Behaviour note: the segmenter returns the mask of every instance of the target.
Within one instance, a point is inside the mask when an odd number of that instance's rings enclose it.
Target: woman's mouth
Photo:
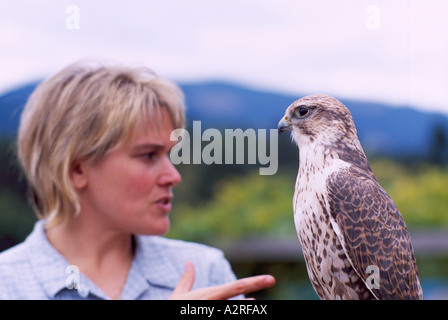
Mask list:
[[[172,208],[172,202],[171,204],[172,196],[165,196],[167,197],[162,197],[160,198],[155,202],[156,206],[166,213],[170,212]]]

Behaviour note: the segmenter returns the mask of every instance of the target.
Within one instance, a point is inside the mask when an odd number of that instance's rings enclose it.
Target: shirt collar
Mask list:
[[[170,289],[174,290],[178,283],[181,276],[181,272],[173,263],[173,259],[169,259],[169,253],[164,250],[164,247],[158,244],[159,236],[137,236],[136,239],[137,247],[135,261],[141,274],[151,285]]]
[[[123,290],[121,299],[135,299],[145,291],[149,289],[149,285],[165,288],[172,290],[176,287],[181,276],[182,271],[175,267],[172,262],[168,257],[163,247],[158,244],[159,236],[136,236],[136,253]],[[67,289],[67,280],[74,276],[74,267],[70,268],[70,263],[52,246],[47,237],[45,231],[45,220],[39,220],[36,223],[32,232],[25,241],[28,245],[28,252],[29,260],[35,272],[35,276],[48,296],[54,299],[60,291]],[[87,297],[90,292],[101,298],[107,298],[103,292],[81,273],[79,275],[79,286],[78,293],[83,297]]]
[[[88,279],[81,273],[77,273],[76,267],[71,266],[69,262],[53,247],[46,236],[44,219],[36,222],[32,232],[25,241],[28,246],[28,252],[29,260],[33,268],[36,278],[41,285],[47,295],[51,298],[56,298],[57,294],[63,290],[76,290],[75,288],[69,289],[70,280],[75,279],[78,281],[77,288],[78,294],[82,297],[87,297],[90,292],[99,297],[107,298],[102,291],[98,288]]]
[[[46,236],[44,226],[46,221],[42,220],[36,221],[36,223],[32,232],[25,241],[28,246],[28,250],[29,260],[35,273],[37,279],[49,297],[54,298],[57,293],[66,287],[66,281],[69,274],[66,273],[66,269],[70,264],[65,259],[49,242]]]

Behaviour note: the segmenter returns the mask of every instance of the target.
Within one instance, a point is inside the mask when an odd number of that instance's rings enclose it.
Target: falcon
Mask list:
[[[296,143],[299,149],[299,167],[293,200],[294,218],[296,229],[306,263],[308,275],[316,292],[321,299],[354,299],[358,300],[423,299],[423,294],[418,275],[416,261],[409,233],[399,210],[389,195],[379,184],[371,168],[360,143],[351,113],[339,100],[326,95],[312,95],[299,99],[290,105],[278,125],[279,133],[290,131],[292,140]]]

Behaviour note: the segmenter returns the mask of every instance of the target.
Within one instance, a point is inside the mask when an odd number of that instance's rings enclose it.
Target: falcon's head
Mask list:
[[[345,140],[351,141],[358,140],[356,131],[351,114],[347,108],[339,101],[331,96],[323,95],[310,95],[295,101],[288,107],[283,118],[279,122],[278,127],[279,133],[287,131],[291,131],[292,139],[297,143],[299,147],[315,143],[331,146],[336,144]]]

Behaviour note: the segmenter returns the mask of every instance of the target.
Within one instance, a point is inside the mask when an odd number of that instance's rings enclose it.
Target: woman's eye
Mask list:
[[[304,107],[300,107],[298,110],[298,113],[300,117],[304,117],[305,116],[309,113],[309,109],[308,109]]]
[[[144,154],[141,156],[148,160],[153,160],[156,156],[156,152],[149,152]]]

